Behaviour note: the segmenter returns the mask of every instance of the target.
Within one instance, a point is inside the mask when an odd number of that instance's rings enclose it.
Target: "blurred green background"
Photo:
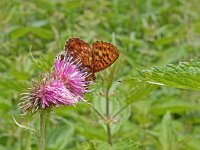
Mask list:
[[[71,37],[79,37],[91,44],[97,40],[101,40],[114,43],[119,48],[120,56],[118,63],[120,63],[120,71],[116,76],[115,81],[120,80],[126,77],[131,77],[137,74],[136,68],[143,69],[149,69],[154,66],[163,66],[170,63],[177,63],[180,61],[186,61],[200,56],[200,5],[199,0],[97,0],[90,1],[80,0],[34,0],[30,1],[16,0],[0,0],[0,7],[0,124],[0,150],[38,150],[38,140],[37,136],[29,131],[19,128],[14,122],[12,116],[22,125],[30,126],[38,131],[38,116],[36,115],[30,118],[24,118],[20,117],[20,111],[18,106],[20,94],[28,87],[31,80],[39,77],[41,73],[48,72],[53,64],[54,56],[62,50],[66,40]],[[122,113],[118,119],[117,123],[112,125],[113,147],[110,147],[107,143],[107,135],[104,123],[88,105],[81,102],[75,107],[65,107],[53,110],[48,118],[48,123],[46,139],[47,150],[78,149],[113,149],[172,150],[200,150],[200,115],[199,92],[177,89],[166,87],[160,87],[144,94],[142,89],[137,89],[138,85],[134,82],[121,83],[114,82],[109,96],[111,101],[111,112],[117,112],[125,103],[129,99],[128,107]],[[93,85],[94,92],[86,95],[86,99],[93,104],[96,109],[103,114],[105,114],[104,85],[102,79],[106,78],[107,71],[98,74],[97,80]],[[136,92],[130,93],[131,89]]]

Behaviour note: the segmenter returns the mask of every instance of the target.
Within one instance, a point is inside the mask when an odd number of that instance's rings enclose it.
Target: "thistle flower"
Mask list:
[[[26,114],[26,113],[31,111],[33,113],[40,109],[43,109],[48,108],[54,106],[58,107],[60,105],[73,105],[77,103],[79,99],[78,97],[73,94],[65,87],[64,83],[58,80],[56,80],[45,78],[41,83],[37,83],[34,85],[33,86],[28,93],[23,93],[22,101],[20,104],[22,112]]]
[[[54,71],[52,72],[53,78],[59,80],[63,81],[69,91],[75,95],[80,97],[82,100],[84,92],[85,93],[88,92],[88,86],[90,85],[91,81],[86,81],[86,79],[88,76],[89,75],[86,68],[85,68],[81,70],[79,69],[81,65],[81,63],[76,61],[72,61],[72,58],[70,57],[65,57],[62,59],[61,59],[58,57],[57,57],[54,64]]]
[[[42,81],[33,84],[32,88],[26,93],[23,94],[22,101],[20,104],[20,107],[23,113],[23,114],[27,114],[29,112],[35,113],[37,110],[50,108],[53,106],[57,107],[61,105],[67,106],[70,105],[75,105],[79,100],[83,100],[84,101],[83,97],[84,93],[88,92],[88,87],[91,82],[92,81],[86,81],[88,74],[83,68],[83,70],[79,70],[80,62],[70,61],[73,59],[65,57],[61,59],[57,57],[54,64],[53,70],[48,76],[43,78]]]

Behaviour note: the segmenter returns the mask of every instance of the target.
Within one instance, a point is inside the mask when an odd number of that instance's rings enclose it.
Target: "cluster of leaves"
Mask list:
[[[12,0],[8,1],[2,0],[0,4],[0,92],[0,149],[37,149],[38,140],[34,132],[30,132],[18,127],[13,120],[13,116],[22,124],[37,129],[38,125],[38,116],[28,119],[21,118],[18,106],[20,93],[25,89],[32,79],[49,70],[52,66],[54,57],[62,48],[66,39],[73,36],[80,37],[91,43],[97,40],[111,41],[119,47],[121,57],[113,67],[99,74],[97,79],[92,88],[93,92],[86,95],[86,99],[91,103],[95,109],[103,115],[106,113],[106,89],[109,89],[110,114],[115,120],[111,126],[113,142],[112,148],[107,142],[107,131],[104,122],[92,109],[88,109],[88,105],[80,102],[76,108],[72,107],[55,109],[48,118],[46,142],[47,150],[66,149],[182,149],[199,150],[200,120],[199,93],[200,59],[189,60],[200,56],[199,50],[200,46],[200,13],[198,0],[173,0],[169,1],[145,0],[117,0],[109,1],[105,0],[87,1],[83,0],[61,1],[36,0],[30,1]],[[171,63],[176,64],[180,61],[187,61],[178,65],[168,65],[164,67],[155,67],[149,70],[143,70],[155,66],[163,66]],[[140,68],[139,77],[136,68]]]

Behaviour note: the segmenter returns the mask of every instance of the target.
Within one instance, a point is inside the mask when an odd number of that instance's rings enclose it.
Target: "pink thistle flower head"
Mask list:
[[[65,86],[64,83],[58,80],[55,80],[46,78],[40,83],[38,83],[32,87],[28,93],[24,93],[22,98],[22,102],[20,104],[22,112],[22,113],[26,114],[28,112],[35,113],[37,110],[49,108],[53,106],[55,106],[57,107],[61,105],[67,106],[68,105],[75,105],[78,101],[79,99],[80,98],[70,92]]]
[[[62,59],[61,59],[58,57],[57,57],[54,64],[53,78],[56,79],[63,81],[68,90],[75,95],[80,97],[82,100],[84,93],[88,92],[88,90],[87,90],[91,82],[92,81],[87,81],[86,78],[87,78],[89,74],[86,70],[88,69],[84,68],[80,69],[81,63],[77,61],[72,61],[72,58],[70,57],[65,57]]]
[[[80,100],[84,101],[83,94],[90,91],[87,90],[91,82],[92,81],[86,81],[87,76],[88,78],[88,74],[85,70],[87,69],[80,70],[79,66],[81,65],[81,64],[74,61],[71,61],[72,59],[68,57],[63,57],[61,60],[59,56],[55,60],[53,71],[51,73],[48,77],[44,77],[43,80],[34,84],[27,93],[23,93],[22,102],[20,103],[20,107],[22,111],[23,114],[27,114],[29,112],[33,113],[41,109],[45,109],[50,108],[53,106],[57,107],[63,105],[63,106],[74,105]]]

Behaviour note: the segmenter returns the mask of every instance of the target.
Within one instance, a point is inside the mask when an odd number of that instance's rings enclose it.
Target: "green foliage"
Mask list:
[[[155,67],[151,70],[150,71],[144,70],[146,71],[140,71],[141,75],[146,79],[148,83],[156,84],[161,85],[165,85],[177,88],[189,89],[194,90],[200,90],[200,59],[196,59],[189,62],[182,62],[178,65],[168,65],[164,67]]]
[[[136,101],[140,100],[146,96],[151,92],[157,88],[158,87],[157,85],[153,85],[148,83],[142,82],[136,79],[132,78],[128,78],[126,79],[127,78],[123,79],[121,87],[122,87],[119,91],[119,97],[121,93],[123,90],[123,93],[125,100],[128,105],[131,104]],[[122,86],[125,85],[127,86]]]
[[[91,150],[95,149],[96,150],[100,150],[104,149],[109,150],[118,150],[131,149],[138,150],[140,145],[140,143],[138,143],[138,142],[134,140],[127,139],[123,141],[122,141],[117,144],[113,146],[110,146],[108,143],[96,140],[97,141],[92,141],[89,143],[84,143],[78,147],[78,149]]]
[[[199,58],[200,38],[200,4],[198,0],[166,0],[162,1],[152,0],[114,0],[110,1],[104,0],[89,1],[81,0],[60,1],[36,0],[31,1],[13,0],[0,0],[0,7],[0,96],[0,149],[5,150],[11,149],[22,150],[38,149],[38,137],[33,133],[20,127],[28,127],[38,132],[39,124],[37,115],[30,118],[21,118],[18,104],[20,98],[19,94],[25,91],[31,84],[32,80],[40,77],[42,73],[46,73],[50,71],[53,64],[54,57],[62,50],[65,42],[70,37],[79,37],[92,44],[96,39],[114,43],[119,48],[120,56],[117,62],[106,70],[97,74],[97,80],[92,84],[91,91],[85,97],[92,106],[81,102],[75,107],[56,108],[52,110],[47,121],[46,150],[69,149],[131,149],[152,150],[156,149],[198,150],[200,143],[199,135],[200,131],[199,94],[199,84],[200,60],[194,58]],[[109,114],[113,146],[109,145],[107,141],[106,114],[106,92],[109,99]],[[138,77],[138,72],[135,68],[139,68],[142,76]],[[102,118],[95,112],[94,108],[104,117]],[[17,120],[18,126],[14,121],[12,115]],[[175,64],[181,61],[179,65],[170,65]]]
[[[161,123],[161,131],[159,136],[158,137],[161,144],[161,146],[163,150],[167,150],[169,149],[173,150],[177,149],[176,146],[177,148],[176,138],[177,138],[174,132],[176,132],[173,130],[175,130],[173,126],[173,125],[170,114],[168,113],[166,113]]]

